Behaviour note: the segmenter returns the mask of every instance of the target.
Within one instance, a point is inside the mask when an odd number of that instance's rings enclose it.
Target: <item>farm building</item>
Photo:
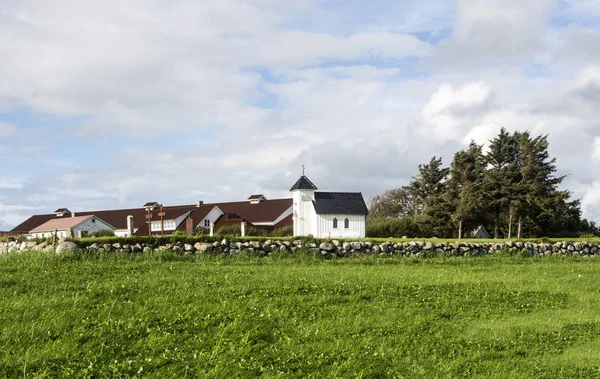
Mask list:
[[[202,229],[208,234],[212,226],[214,232],[226,225],[240,225],[243,221],[247,227],[252,226],[270,231],[282,227],[292,225],[292,199],[281,199],[269,200],[263,195],[253,195],[245,201],[205,204],[201,201],[190,205],[163,206],[157,202],[149,202],[139,208],[77,212],[75,217],[86,216],[93,216],[111,226],[116,236],[145,235],[169,235],[177,231],[186,232],[190,234],[195,230]],[[37,235],[48,234],[51,228],[44,226],[44,232],[38,228],[51,221],[64,220],[70,225],[74,214],[66,208],[61,208],[50,214],[33,215],[8,233],[24,235],[33,233]],[[61,234],[68,233],[65,228]]]
[[[29,231],[28,235],[32,238],[44,238],[53,236],[56,232],[56,237],[84,237],[101,230],[115,231],[115,228],[111,225],[97,217],[92,215],[88,216],[77,216],[73,215],[70,217],[64,217],[50,220],[40,225]]]
[[[303,174],[290,189],[293,195],[293,214],[294,236],[301,236],[312,235],[317,238],[364,238],[366,231],[366,218],[368,210],[361,193],[357,192],[316,192],[317,187]]]

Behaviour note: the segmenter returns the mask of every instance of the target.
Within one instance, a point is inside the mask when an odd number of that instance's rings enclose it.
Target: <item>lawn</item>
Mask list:
[[[310,257],[230,258],[179,256],[168,253],[137,255],[56,256],[37,253],[0,255],[0,377],[199,377],[218,378],[241,377],[412,377],[524,377],[547,378],[600,377],[600,258],[521,258],[506,256],[416,260],[401,258],[365,258],[324,261]]]

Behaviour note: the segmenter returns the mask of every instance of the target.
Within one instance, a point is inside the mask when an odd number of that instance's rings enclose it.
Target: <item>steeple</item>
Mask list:
[[[306,166],[302,165],[302,175],[292,187],[289,191],[304,190],[316,190],[317,188],[305,175],[305,167]]]

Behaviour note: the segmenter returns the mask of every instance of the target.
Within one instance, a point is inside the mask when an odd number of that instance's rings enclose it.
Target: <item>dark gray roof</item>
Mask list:
[[[303,189],[314,190],[318,189],[317,188],[307,177],[303,175],[298,180],[292,187],[290,190],[291,191]]]
[[[261,197],[265,199],[266,201],[266,197],[262,194],[254,194],[256,195],[252,195],[247,199],[249,200],[260,199]]]
[[[333,192],[315,192],[315,201],[313,201],[314,207],[317,214],[341,214],[364,215],[368,215],[368,210],[361,193]]]

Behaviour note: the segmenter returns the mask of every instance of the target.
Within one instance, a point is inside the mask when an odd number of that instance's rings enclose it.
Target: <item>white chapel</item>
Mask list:
[[[306,236],[311,235],[317,238],[365,238],[367,208],[361,192],[317,192],[317,187],[303,174],[290,189],[293,195],[293,222],[294,236]]]

